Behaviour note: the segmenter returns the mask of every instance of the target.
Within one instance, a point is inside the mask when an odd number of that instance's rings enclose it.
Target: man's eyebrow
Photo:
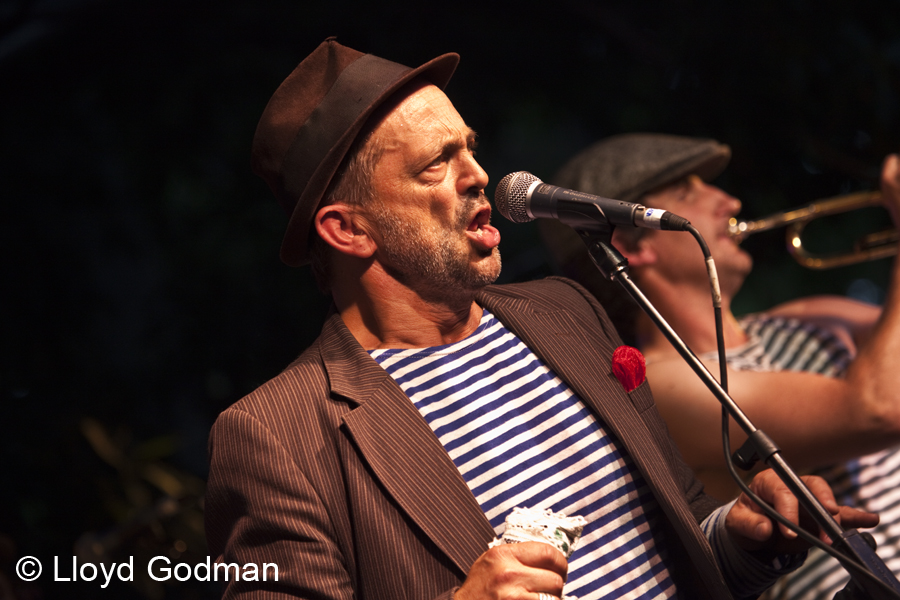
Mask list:
[[[466,148],[474,149],[477,145],[477,140],[478,136],[476,131],[470,127],[465,130],[465,139],[464,143],[459,137],[454,136],[446,138],[439,146],[441,155],[450,152],[454,152],[461,149]]]
[[[672,183],[667,186],[673,192],[679,193],[683,194],[687,192],[690,186],[690,175],[687,175]]]
[[[465,135],[465,146],[471,146],[477,143],[478,134],[475,130],[468,126],[464,131]],[[448,139],[444,146],[446,148],[453,148],[461,146],[459,139],[454,136],[452,139]]]
[[[416,173],[423,168],[437,157],[447,158],[452,154],[463,149],[474,150],[477,145],[477,132],[469,126],[459,132],[464,134],[464,139],[457,134],[448,132],[447,137],[435,140],[423,147],[414,162],[410,163],[411,173]]]

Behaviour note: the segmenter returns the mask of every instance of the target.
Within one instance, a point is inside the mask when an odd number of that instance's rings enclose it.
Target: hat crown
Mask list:
[[[308,243],[313,215],[343,160],[366,121],[379,106],[410,80],[420,75],[443,89],[454,72],[459,56],[451,53],[440,56],[415,69],[343,46],[332,37],[323,42],[292,71],[269,100],[257,127],[252,146],[251,169],[266,181],[281,206],[290,217],[280,257],[287,265],[298,266],[308,261]]]
[[[557,185],[600,196],[632,202],[651,190],[674,182],[690,174],[696,174],[706,181],[712,179],[723,171],[730,158],[730,147],[711,139],[698,138],[652,133],[632,133],[609,137],[592,145],[577,155],[562,167],[554,179]]]
[[[297,199],[286,193],[284,182],[285,169],[292,167],[284,164],[286,156],[302,126],[327,94],[345,68],[365,54],[339,44],[333,36],[323,42],[293,70],[277,89],[267,104],[260,119],[252,142],[251,169],[266,181],[284,210],[291,214]]]

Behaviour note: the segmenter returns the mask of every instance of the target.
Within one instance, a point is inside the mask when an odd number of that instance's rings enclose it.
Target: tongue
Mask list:
[[[497,229],[490,225],[486,224],[474,231],[468,231],[467,235],[474,245],[484,251],[489,251],[499,245],[500,239],[500,235]]]

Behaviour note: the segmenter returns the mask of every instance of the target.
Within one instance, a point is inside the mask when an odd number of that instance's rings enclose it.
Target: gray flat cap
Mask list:
[[[690,174],[695,174],[707,181],[713,179],[723,171],[730,159],[731,153],[729,147],[714,140],[653,133],[633,133],[614,136],[597,142],[580,153],[563,166],[552,182],[557,185],[600,196],[632,202],[653,189],[672,183]]]
[[[690,174],[695,174],[708,181],[720,174],[730,160],[730,148],[713,140],[660,134],[637,133],[613,136],[597,142],[574,157],[561,169],[552,181],[555,185],[605,197],[634,202],[652,190],[673,183]],[[581,283],[600,300],[624,341],[630,345],[638,345],[634,329],[635,317],[640,309],[617,284],[604,279],[594,265],[582,240],[571,228],[556,220],[539,218],[538,227],[545,246],[557,268],[565,275]]]

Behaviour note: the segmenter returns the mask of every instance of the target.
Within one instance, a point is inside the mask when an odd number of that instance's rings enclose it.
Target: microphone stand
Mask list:
[[[783,458],[777,445],[762,431],[758,430],[691,350],[675,332],[631,279],[627,272],[628,262],[611,244],[613,225],[593,223],[591,231],[578,230],[594,263],[606,279],[618,281],[645,312],[748,436],[748,440],[737,454],[745,457],[742,462],[751,465],[757,457],[772,468],[798,500],[800,504],[817,523],[833,542],[833,546],[851,559],[838,559],[858,588],[873,600],[897,600],[900,596],[900,583],[873,549],[874,541],[869,534],[862,534],[854,529],[844,531]],[[845,591],[855,598],[859,596],[848,586]],[[838,597],[846,597],[843,591],[838,593]]]

